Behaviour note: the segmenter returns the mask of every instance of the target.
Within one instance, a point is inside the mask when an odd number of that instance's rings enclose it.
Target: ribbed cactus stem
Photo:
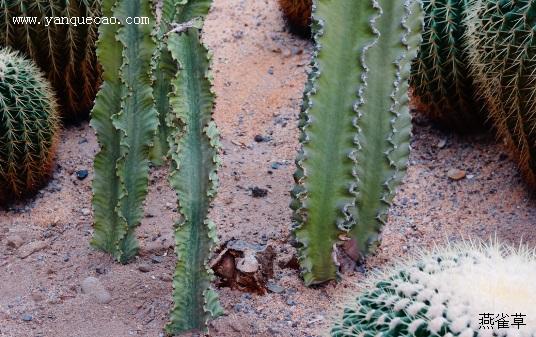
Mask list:
[[[404,173],[409,152],[410,117],[407,105],[407,79],[410,61],[416,50],[421,22],[420,9],[416,1],[401,2],[379,1],[334,1],[318,0],[313,5],[313,31],[316,45],[311,72],[305,92],[300,125],[302,147],[297,159],[296,185],[292,192],[296,238],[300,245],[300,261],[305,282],[309,285],[335,279],[337,272],[337,263],[334,248],[341,234],[350,231],[349,243],[345,250],[352,258],[359,259],[373,247],[391,198]]]
[[[0,205],[7,203],[31,194],[43,185],[51,175],[53,168],[53,161],[59,133],[59,117],[55,98],[49,84],[35,64],[31,61],[22,57],[19,53],[4,49],[0,49]]]
[[[178,197],[178,209],[182,219],[176,224],[175,231],[176,252],[178,260],[173,280],[173,305],[166,330],[169,335],[175,335],[188,331],[207,331],[207,321],[222,313],[217,294],[211,287],[213,273],[208,265],[212,250],[217,238],[215,225],[208,217],[210,205],[216,194],[218,185],[217,170],[220,164],[218,153],[220,147],[219,135],[212,117],[215,96],[212,90],[212,80],[210,72],[210,59],[208,51],[201,41],[200,29],[211,4],[210,0],[183,1],[176,8],[175,22],[182,26],[173,28],[167,35],[167,46],[175,66],[175,74],[171,80],[172,90],[170,96],[170,112],[166,119],[170,132],[168,139],[171,157],[171,172],[169,180]]]
[[[126,263],[137,253],[138,245],[134,231],[143,217],[143,209],[142,205],[148,189],[149,152],[157,125],[157,118],[151,86],[152,82],[150,73],[151,59],[155,44],[151,36],[154,20],[150,24],[144,25],[127,24],[123,25],[101,25],[97,50],[98,56],[104,70],[104,83],[98,95],[92,115],[92,126],[96,131],[101,150],[94,159],[95,178],[93,182],[94,236],[91,244],[97,248],[110,253],[120,262]],[[150,2],[143,0],[123,0],[119,1],[105,0],[103,4],[103,14],[122,18],[123,23],[127,17],[151,17]]]

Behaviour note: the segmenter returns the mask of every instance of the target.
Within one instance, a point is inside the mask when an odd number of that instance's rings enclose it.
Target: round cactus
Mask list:
[[[296,33],[303,36],[310,36],[311,32],[310,27],[311,22],[312,4],[312,0],[279,0],[279,4],[286,20],[291,30]]]
[[[536,336],[536,257],[533,250],[523,249],[517,250],[496,244],[489,245],[464,243],[456,246],[421,254],[415,261],[402,263],[370,280],[368,288],[357,300],[357,304],[345,310],[342,320],[335,325],[331,332],[332,337],[408,337],[412,336],[429,337],[435,336],[454,337],[475,337],[512,336],[523,337]],[[496,322],[502,319],[502,325]]]
[[[5,203],[24,196],[36,191],[50,177],[59,127],[56,105],[52,92],[47,81],[32,62],[9,50],[0,50],[0,203]]]
[[[505,139],[515,156],[526,180],[532,187],[536,187],[536,114],[536,97],[534,93],[536,68],[535,9],[536,1],[528,0],[515,1],[511,0],[470,0],[468,9],[467,26],[467,37],[471,67],[479,95],[484,98],[492,120],[501,138]]]
[[[413,95],[422,106],[422,113],[442,126],[463,132],[483,126],[485,119],[480,104],[475,104],[473,82],[468,69],[468,61],[464,34],[466,30],[464,13],[467,0],[422,0],[425,14],[422,41],[419,53],[413,64],[410,82],[413,89]]]
[[[77,121],[88,117],[100,84],[100,68],[97,63],[95,51],[95,44],[97,36],[97,26],[93,19],[100,16],[100,0],[79,0],[75,1],[57,0],[12,0],[8,1],[0,1],[0,46],[7,47],[20,51],[33,60],[45,74],[55,91],[58,101],[62,118],[67,121]],[[20,19],[36,20],[34,22],[15,22]]]

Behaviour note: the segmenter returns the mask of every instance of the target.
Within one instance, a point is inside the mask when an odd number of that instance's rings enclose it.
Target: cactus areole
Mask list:
[[[516,250],[495,244],[488,245],[464,243],[454,247],[436,250],[431,253],[421,255],[414,262],[404,263],[377,276],[369,282],[370,286],[357,300],[357,304],[345,309],[342,320],[336,324],[331,333],[333,337],[346,337],[361,336],[365,337],[382,336],[403,337],[416,336],[479,337],[508,336],[529,337],[536,336],[536,257],[533,250],[521,249]],[[496,321],[503,321],[502,326]]]

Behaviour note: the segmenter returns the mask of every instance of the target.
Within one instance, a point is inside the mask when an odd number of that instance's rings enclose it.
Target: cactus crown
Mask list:
[[[19,198],[35,191],[49,176],[51,172],[55,146],[59,126],[55,100],[47,82],[33,63],[22,57],[16,52],[5,50],[0,50],[0,202],[4,202]]]
[[[486,330],[482,317],[488,313],[494,317],[503,313],[510,316],[522,313],[525,326],[513,327],[516,331],[516,336],[534,336],[536,332],[536,300],[533,295],[536,290],[536,256],[534,251],[522,248],[516,250],[499,244],[465,243],[455,246],[436,250],[431,253],[423,253],[414,260],[402,263],[371,278],[368,282],[368,288],[357,300],[357,306],[345,309],[342,321],[338,322],[332,330],[332,337],[353,336],[398,336],[458,336],[466,337],[483,336],[498,336],[502,331],[497,324]]]

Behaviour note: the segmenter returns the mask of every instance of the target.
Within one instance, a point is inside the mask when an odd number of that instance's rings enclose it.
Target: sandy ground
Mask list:
[[[355,298],[365,271],[391,263],[396,256],[407,256],[418,249],[464,238],[488,238],[495,235],[501,240],[515,244],[521,240],[536,247],[536,210],[513,162],[491,135],[480,135],[463,138],[437,130],[424,120],[416,120],[412,142],[413,150],[408,174],[391,210],[389,221],[383,232],[383,242],[376,255],[371,256],[362,271],[346,274],[339,283],[333,282],[317,289],[304,288],[296,270],[278,268],[278,262],[289,258],[296,251],[290,244],[290,226],[289,191],[292,187],[293,160],[297,149],[297,118],[311,48],[309,43],[286,33],[275,0],[215,0],[205,28],[205,41],[213,52],[215,89],[218,96],[215,118],[221,130],[223,147],[220,191],[212,211],[212,217],[217,225],[221,242],[234,238],[275,247],[277,255],[274,283],[282,287],[284,291],[260,296],[224,288],[218,289],[226,314],[211,323],[210,337],[262,336],[307,337],[325,336],[333,316],[338,314],[341,306]],[[88,243],[92,233],[91,196],[92,161],[97,149],[93,130],[85,123],[63,131],[54,179],[37,197],[0,212],[0,336],[19,337],[87,337],[160,336],[171,305],[171,276],[175,261],[172,249],[172,226],[176,216],[174,195],[167,185],[165,169],[154,169],[151,174],[150,192],[146,202],[146,215],[138,232],[142,248],[140,258],[126,266],[116,264],[106,255],[90,248]],[[88,276],[96,276],[112,295],[111,303],[101,304],[81,291],[81,282]],[[446,172],[452,168],[464,170],[467,176],[458,182],[448,179]],[[255,199],[250,191],[255,187],[267,189],[267,196]],[[89,169],[89,178],[77,180],[76,170]],[[40,248],[26,258],[21,255],[28,245]],[[22,248],[13,248],[13,236],[22,239]],[[264,142],[254,141],[256,135],[264,136]]]

